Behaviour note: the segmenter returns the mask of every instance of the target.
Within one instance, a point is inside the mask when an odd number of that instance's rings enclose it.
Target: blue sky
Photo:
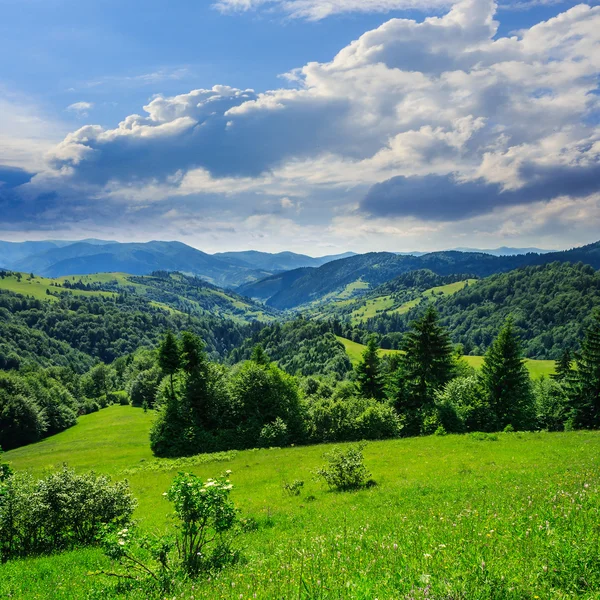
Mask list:
[[[208,2],[31,0],[0,0],[0,183],[0,239],[33,239],[101,236],[120,240],[179,239],[210,251],[229,249],[298,250],[313,254],[341,251],[436,249],[453,246],[531,245],[559,247],[594,241],[600,228],[600,202],[595,184],[600,154],[597,94],[600,65],[600,8],[597,4],[544,0],[496,5],[490,0],[359,0],[220,0],[220,6]],[[556,186],[551,175],[558,173],[569,184]]]

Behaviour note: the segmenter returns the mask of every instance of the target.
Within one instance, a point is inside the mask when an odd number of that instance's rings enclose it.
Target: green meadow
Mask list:
[[[525,359],[525,363],[533,379],[551,376],[555,371],[555,361],[547,360],[541,360]],[[357,364],[361,358],[366,346],[338,336],[337,339],[343,344],[350,359],[353,365]],[[464,356],[463,359],[471,366],[476,369],[480,369],[483,364],[484,357],[480,356]],[[396,354],[400,352],[396,350],[380,350],[381,356]]]
[[[321,465],[326,446],[232,452],[174,460],[151,458],[147,440],[153,415],[131,407],[114,406],[85,417],[74,428],[33,445],[9,452],[5,456],[14,468],[41,475],[65,462],[78,470],[91,470],[110,474],[116,479],[127,478],[139,503],[136,516],[142,529],[161,532],[172,526],[170,505],[162,496],[178,471],[193,472],[203,477],[213,477],[231,468],[235,502],[244,515],[257,518],[259,529],[239,539],[244,561],[209,579],[183,583],[168,598],[361,599],[532,599],[600,598],[600,436],[599,432],[531,433],[429,437],[369,443],[364,458],[377,486],[351,493],[332,493],[313,480],[312,470]],[[144,598],[140,592],[119,587],[114,579],[90,574],[112,566],[97,548],[6,563],[0,567],[0,599]],[[306,481],[300,497],[285,495],[282,483],[296,479]]]

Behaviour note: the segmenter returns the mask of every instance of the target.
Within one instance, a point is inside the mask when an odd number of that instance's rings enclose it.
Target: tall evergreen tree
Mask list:
[[[582,344],[581,351],[576,360],[577,369],[572,378],[574,384],[571,389],[572,401],[572,416],[574,425],[579,428],[600,428],[600,312],[596,312],[594,322],[588,330]]]
[[[382,399],[384,394],[384,382],[383,378],[381,360],[378,353],[379,349],[377,342],[374,336],[369,339],[366,350],[363,353],[361,361],[356,365],[356,371],[359,390],[363,396],[369,398]]]
[[[171,392],[172,396],[174,396],[174,391],[173,376],[179,369],[181,365],[181,358],[179,345],[177,340],[170,330],[165,336],[159,347],[158,356],[158,363],[164,375],[169,376]]]
[[[207,416],[207,410],[210,403],[209,391],[210,385],[210,364],[208,356],[205,351],[205,346],[202,340],[195,334],[184,331],[181,335],[181,360],[182,368],[187,375],[186,382],[186,400],[191,413],[191,418],[198,426],[205,427]]]
[[[565,349],[560,358],[556,361],[555,366],[555,374],[551,377],[559,382],[568,382],[571,377],[573,372],[572,367],[573,358],[569,349]]]
[[[533,400],[530,377],[522,355],[521,343],[514,329],[513,319],[509,317],[502,328],[499,334],[486,353],[482,370],[482,379],[491,411],[495,419],[495,428],[499,430],[509,425],[517,429],[527,428],[531,425],[533,406]]]
[[[252,350],[251,359],[252,361],[259,365],[265,366],[270,364],[270,359],[266,352],[261,344],[256,344]]]
[[[443,388],[454,376],[455,364],[452,345],[447,330],[439,323],[438,314],[430,305],[423,316],[412,324],[412,329],[405,336],[402,346],[404,353],[401,359],[399,368],[394,378],[396,383],[391,386],[395,389],[394,398],[397,410],[406,420],[405,431],[410,434],[419,434],[423,414],[434,405],[435,393]]]

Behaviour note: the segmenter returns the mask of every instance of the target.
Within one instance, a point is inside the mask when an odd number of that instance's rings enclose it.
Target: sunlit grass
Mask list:
[[[540,360],[526,359],[525,363],[533,379],[537,379],[543,377],[548,377],[555,372],[555,362],[550,360]],[[350,359],[353,365],[359,362],[366,348],[366,346],[338,336],[337,339],[343,344]],[[464,356],[463,359],[472,367],[479,370],[483,366],[484,357],[480,356]],[[380,350],[381,356],[397,354],[401,351],[393,350]]]
[[[162,496],[179,468],[210,478],[229,468],[233,471],[234,499],[245,515],[256,516],[261,527],[241,540],[245,561],[209,581],[186,584],[167,597],[187,598],[352,599],[532,599],[598,598],[600,583],[599,531],[600,501],[600,434],[594,432],[501,434],[479,440],[471,436],[432,437],[369,443],[364,456],[377,486],[357,493],[331,493],[314,481],[311,472],[322,463],[326,446],[233,452],[229,460],[194,465],[160,461],[172,470],[153,470],[146,439],[152,416],[130,407],[113,407],[86,417],[78,426],[53,439],[6,454],[16,469],[28,468],[37,474],[64,460],[79,470],[95,467],[120,479],[132,466],[135,473],[127,475],[140,504],[136,515],[145,529],[162,531],[169,523],[170,505]],[[87,572],[109,566],[98,550],[84,550],[51,557],[12,562],[0,567],[0,598],[147,598],[142,592],[117,593],[114,582],[87,576]],[[295,479],[306,481],[300,498],[284,494],[282,483]]]

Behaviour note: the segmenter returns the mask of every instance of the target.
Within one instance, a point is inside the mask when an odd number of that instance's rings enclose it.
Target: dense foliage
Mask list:
[[[132,516],[136,503],[130,493],[126,482],[111,483],[110,478],[92,473],[80,475],[66,468],[37,481],[33,477],[23,474],[13,474],[0,483],[0,560],[5,561],[13,558],[62,550],[95,543],[104,525],[118,525],[128,523]]]
[[[351,364],[342,344],[335,339],[332,326],[324,322],[317,322],[301,318],[285,323],[276,323],[257,331],[237,348],[232,351],[229,357],[229,362],[234,363],[249,359],[255,346],[259,343],[271,359],[277,362],[278,366],[290,374],[307,376],[316,375],[328,375],[338,379],[343,379],[352,369]]]
[[[593,309],[600,306],[600,274],[590,266],[556,262],[544,266],[528,267],[483,279],[451,296],[437,299],[435,304],[443,324],[449,329],[453,342],[462,344],[465,354],[481,355],[488,349],[500,330],[507,317],[512,316],[515,329],[522,341],[524,354],[530,358],[547,359],[558,359],[565,349],[576,350],[586,329],[590,325]],[[382,335],[392,332],[404,332],[408,330],[410,322],[426,310],[427,302],[405,314],[386,314],[378,315],[366,324],[367,328]]]

